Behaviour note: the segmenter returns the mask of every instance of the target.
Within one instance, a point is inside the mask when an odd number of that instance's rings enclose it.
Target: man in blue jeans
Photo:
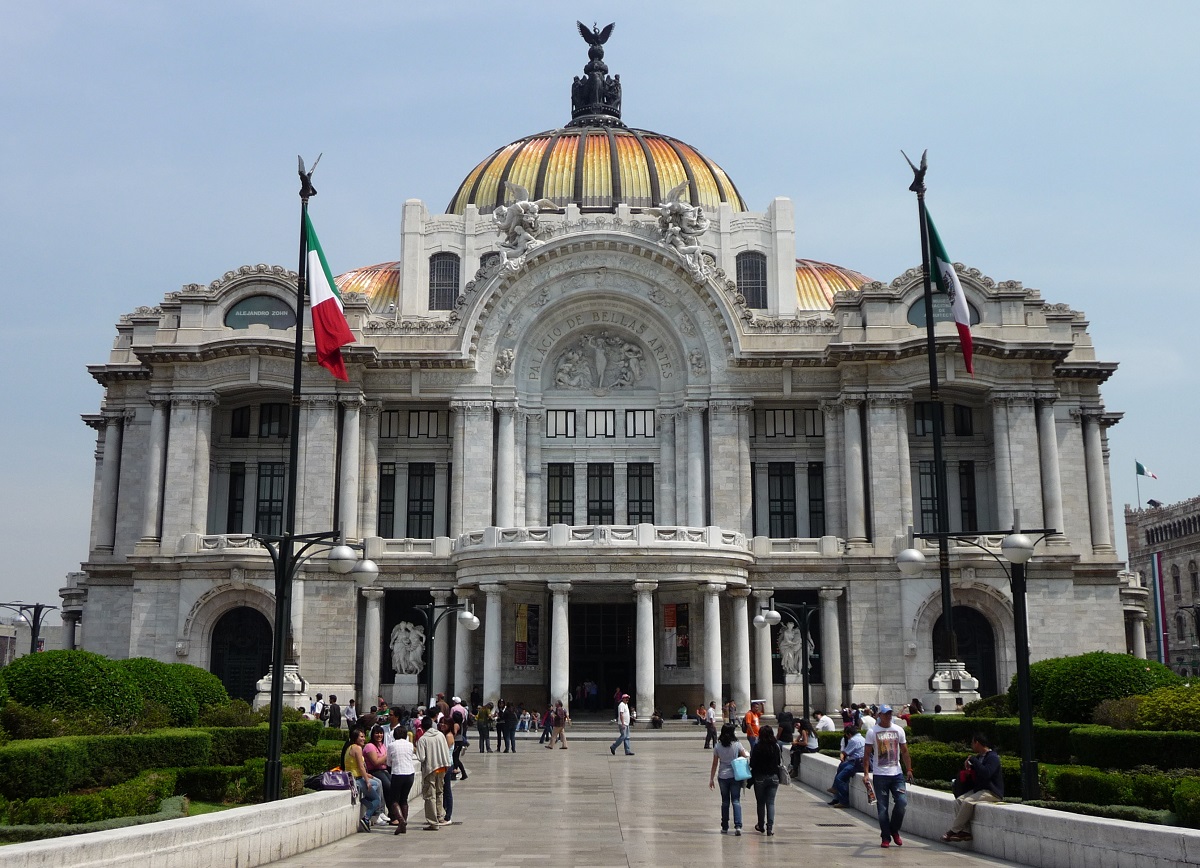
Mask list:
[[[892,722],[892,707],[885,705],[880,708],[877,722],[866,733],[863,765],[865,782],[871,782],[874,767],[874,788],[876,796],[882,848],[888,848],[893,841],[898,847],[904,845],[900,834],[907,803],[906,781],[912,781],[912,768],[904,729]],[[889,815],[889,803],[893,800],[894,806]]]
[[[617,709],[617,721],[619,732],[618,737],[610,747],[610,753],[615,755],[617,747],[623,744],[625,755],[635,755],[630,748],[629,737],[631,718],[628,702],[631,697],[627,694],[622,694]]]
[[[835,797],[829,804],[836,808],[850,808],[849,790],[850,782],[861,769],[865,748],[865,741],[863,736],[851,723],[844,727],[841,749],[841,761],[835,774],[834,782],[831,791]]]

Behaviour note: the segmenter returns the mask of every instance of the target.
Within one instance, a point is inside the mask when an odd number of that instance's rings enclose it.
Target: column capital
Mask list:
[[[703,588],[703,592],[707,594],[716,595],[724,592],[727,587],[725,583],[719,582],[709,582],[704,584]]]
[[[216,394],[211,392],[201,392],[197,393],[172,393],[170,396],[170,401],[173,406],[191,406],[195,407],[206,406],[215,406],[218,402]]]
[[[709,408],[715,412],[734,414],[747,411],[751,409],[753,405],[751,401],[747,400],[714,400],[709,402]]]
[[[912,396],[911,392],[905,391],[881,391],[870,393],[867,397],[869,405],[873,407],[880,406],[887,406],[891,407],[904,406],[912,402]]]
[[[746,586],[727,586],[727,590],[730,597],[744,599],[749,597],[751,593],[751,589]]]
[[[460,413],[467,415],[475,415],[487,412],[490,413],[494,406],[492,401],[472,400],[452,400],[449,404],[450,411]]]
[[[367,600],[369,604],[376,604],[384,598],[385,591],[382,587],[365,587],[361,589],[361,593]]]
[[[451,589],[445,588],[431,588],[430,591],[431,596],[436,604],[443,605],[448,601],[451,594]]]
[[[498,582],[480,583],[479,588],[487,597],[498,597],[502,595],[506,589],[505,585]]]
[[[840,408],[840,403],[837,399],[823,398],[818,401],[819,408],[826,417],[833,417]]]
[[[657,588],[659,583],[652,581],[647,581],[645,582],[635,582],[632,586],[634,592],[639,595],[653,593]]]
[[[469,587],[457,587],[453,589],[454,596],[461,602],[466,602],[470,600],[474,597],[476,589]]]
[[[517,406],[515,402],[497,402],[493,405],[496,411],[501,417],[515,417],[517,410]]]
[[[382,402],[365,400],[364,401],[361,412],[370,419],[379,415],[382,410]]]
[[[866,395],[862,393],[844,393],[837,400],[840,405],[845,409],[852,409],[857,410],[866,401]]]
[[[988,398],[988,402],[995,406],[1012,406],[1018,404],[1032,404],[1037,397],[1037,394],[1031,391],[1011,390],[1005,390],[1001,391],[993,390]]]
[[[364,407],[367,403],[362,394],[355,394],[353,395],[339,395],[338,400],[342,407],[348,410],[358,410]]]
[[[335,394],[315,394],[302,396],[300,400],[302,406],[307,410],[328,409],[326,410],[336,409],[339,402],[339,396]]]
[[[760,587],[752,589],[752,593],[756,600],[764,601],[768,600],[774,596],[775,590],[771,588]]]
[[[821,600],[826,602],[835,601],[843,594],[843,589],[839,588],[823,588],[818,591],[818,595]]]
[[[1082,406],[1070,408],[1070,417],[1077,422],[1090,421],[1098,423],[1104,415],[1105,410],[1101,407],[1095,407]]]
[[[551,592],[557,595],[561,594],[563,595],[568,594],[572,590],[572,586],[571,582],[549,582],[547,586]]]
[[[542,420],[544,416],[544,409],[536,409],[534,410],[523,410],[522,414],[525,418],[527,422],[537,422]]]
[[[683,408],[683,412],[690,415],[700,415],[704,413],[708,407],[707,403],[702,402],[688,401]]]

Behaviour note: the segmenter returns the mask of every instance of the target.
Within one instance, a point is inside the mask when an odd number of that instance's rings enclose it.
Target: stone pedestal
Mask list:
[[[935,663],[935,670],[929,681],[930,692],[921,698],[926,711],[931,713],[936,705],[940,705],[944,714],[955,711],[957,698],[961,698],[964,705],[980,698],[978,691],[978,680],[971,676],[963,663],[956,661]]]
[[[389,688],[390,695],[386,697],[390,705],[396,705],[409,708],[426,704],[421,700],[420,674],[396,674],[394,683]]]
[[[307,684],[304,678],[300,675],[298,665],[285,665],[283,677],[283,707],[297,708],[302,706],[306,713],[310,705],[310,700],[307,694]],[[253,708],[257,710],[270,705],[273,675],[273,666],[264,677],[257,682]]]

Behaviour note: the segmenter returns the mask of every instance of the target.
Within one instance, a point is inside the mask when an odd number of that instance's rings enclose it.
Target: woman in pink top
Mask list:
[[[394,799],[392,791],[392,783],[388,763],[388,759],[383,728],[377,725],[371,729],[370,742],[363,747],[363,755],[368,773],[379,780],[382,788],[383,796],[383,802],[387,807],[391,825],[400,825],[402,820],[394,806]]]

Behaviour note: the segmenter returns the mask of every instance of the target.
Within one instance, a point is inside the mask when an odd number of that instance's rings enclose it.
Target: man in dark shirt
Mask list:
[[[964,769],[973,773],[973,789],[957,798],[957,810],[952,827],[942,838],[945,842],[966,841],[973,839],[968,829],[976,804],[983,802],[998,802],[1003,799],[1004,789],[1000,758],[990,745],[987,736],[982,733],[976,733],[971,741],[974,754],[964,762]]]

